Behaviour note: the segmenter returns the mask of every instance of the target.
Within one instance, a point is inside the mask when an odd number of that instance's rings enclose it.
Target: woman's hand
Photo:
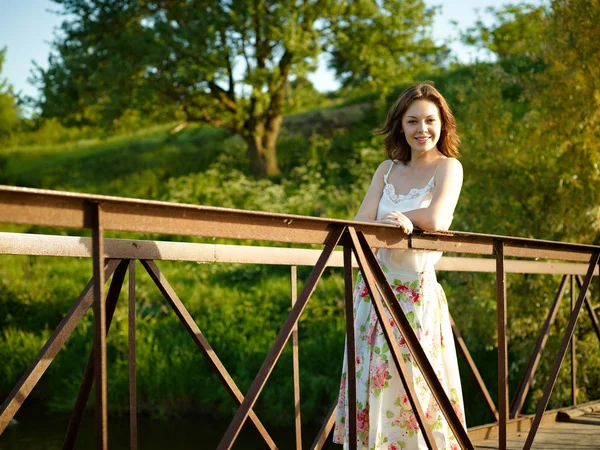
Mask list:
[[[380,223],[394,225],[402,229],[403,232],[407,234],[411,234],[413,230],[413,225],[410,219],[402,213],[398,211],[394,211],[386,215],[381,218]]]

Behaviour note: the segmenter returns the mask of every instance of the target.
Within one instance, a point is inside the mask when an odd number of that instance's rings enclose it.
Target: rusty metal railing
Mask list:
[[[600,340],[600,329],[587,292],[600,260],[600,247],[587,245],[458,232],[401,234],[394,226],[149,201],[0,186],[0,223],[23,224],[92,229],[92,239],[79,238],[79,252],[90,252],[94,263],[93,278],[0,408],[0,434],[15,414],[86,311],[94,305],[94,343],[63,449],[73,447],[93,380],[95,387],[96,448],[107,449],[106,368],[106,337],[120,290],[129,268],[130,330],[135,331],[135,277],[133,260],[139,259],[240,407],[218,448],[230,449],[243,425],[249,418],[270,448],[277,447],[254,412],[253,407],[284,347],[297,326],[297,322],[337,245],[343,246],[348,343],[349,404],[353,405],[349,419],[351,437],[356,435],[356,411],[354,378],[352,298],[352,254],[362,273],[379,318],[388,310],[405,338],[408,346],[462,449],[472,449],[473,445],[455,413],[421,346],[389,286],[372,250],[379,247],[434,250],[467,254],[492,255],[495,260],[498,318],[498,404],[496,408],[454,324],[453,329],[458,348],[465,358],[490,411],[497,419],[499,448],[506,449],[507,426],[512,418],[518,417],[565,288],[566,274],[562,282],[520,386],[510,408],[508,398],[505,273],[517,266],[545,273],[565,273],[571,276],[571,315],[541,400],[532,420],[524,450],[531,448],[568,346],[572,342],[572,356],[575,350],[573,331],[584,303]],[[104,230],[124,231],[324,245],[297,300],[292,293],[293,307],[248,392],[243,396],[176,294],[153,261],[162,258],[161,250],[172,249],[176,243],[164,243],[159,247],[146,241],[104,240]],[[135,339],[130,335],[130,371],[132,448],[137,448],[135,413]],[[406,379],[406,370],[388,321],[380,320],[400,377]],[[408,395],[429,448],[436,449],[436,444],[423,421],[423,415],[410,383],[406,383]],[[541,263],[505,260],[510,256],[564,260],[588,263],[578,264]],[[312,447],[319,448],[331,429],[334,411],[333,407]],[[40,248],[25,244],[20,251],[35,254]],[[114,273],[105,299],[104,282]],[[299,409],[296,418],[298,449],[301,445],[299,434]],[[574,297],[575,279],[581,288],[578,297]],[[297,351],[294,357],[294,375],[298,376]],[[14,235],[18,242],[37,238]],[[490,262],[478,259],[477,271]],[[0,244],[8,239],[5,233],[0,236]],[[356,448],[356,439],[351,439],[350,448]],[[299,404],[299,392],[295,392],[295,402]],[[313,250],[308,259],[316,257]]]

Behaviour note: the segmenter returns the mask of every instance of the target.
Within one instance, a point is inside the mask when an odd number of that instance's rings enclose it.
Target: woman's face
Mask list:
[[[427,100],[419,100],[412,102],[402,118],[402,128],[408,143],[413,151],[423,152],[435,149],[437,150],[437,144],[439,140],[442,125],[438,107],[433,103]]]

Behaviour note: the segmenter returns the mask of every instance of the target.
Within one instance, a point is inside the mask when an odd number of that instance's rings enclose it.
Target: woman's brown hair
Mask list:
[[[428,80],[407,89],[401,94],[389,111],[384,125],[373,132],[377,135],[385,135],[384,144],[390,159],[408,162],[411,158],[411,149],[402,130],[402,118],[411,104],[417,100],[427,100],[434,104],[438,107],[442,123],[440,136],[437,146],[439,152],[448,157],[457,157],[460,139],[456,131],[456,121],[446,100]]]

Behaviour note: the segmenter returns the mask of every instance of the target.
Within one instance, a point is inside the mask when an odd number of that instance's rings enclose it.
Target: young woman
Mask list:
[[[447,230],[451,223],[462,185],[462,166],[457,159],[459,139],[454,118],[446,100],[431,84],[425,82],[405,90],[389,111],[385,125],[376,132],[385,136],[384,144],[390,159],[379,166],[357,214],[355,220],[395,225],[409,235],[414,226],[426,230]],[[367,450],[428,449],[394,363],[363,280],[359,275],[354,292],[357,386],[357,430],[358,448]],[[458,415],[464,424],[464,409],[456,355],[445,294],[436,280],[434,266],[441,256],[441,252],[410,250],[379,249],[377,255],[386,276]],[[424,414],[439,449],[460,449],[440,409],[415,363],[398,328],[393,328]],[[345,355],[333,441],[348,446],[347,364]]]

